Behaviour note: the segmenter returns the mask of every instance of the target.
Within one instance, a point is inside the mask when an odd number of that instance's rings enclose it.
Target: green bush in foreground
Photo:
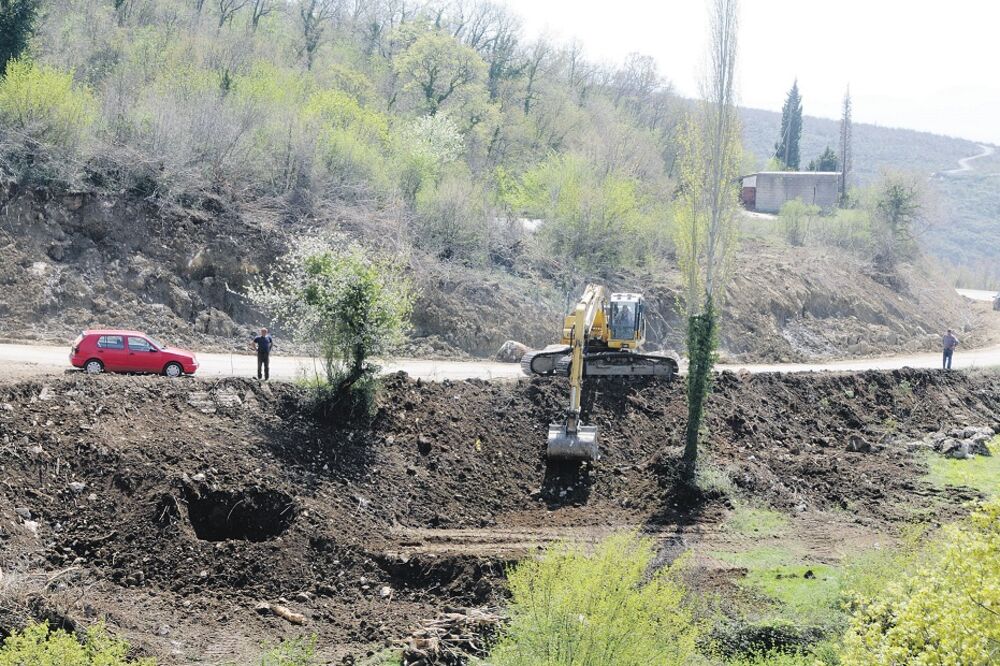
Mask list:
[[[878,594],[861,596],[855,600],[856,608],[844,640],[842,663],[847,666],[908,664],[912,666],[958,664],[965,666],[983,666],[1000,663],[1000,499],[993,499],[983,505],[965,521],[945,528],[937,545],[920,564],[907,575],[889,585]]]
[[[76,637],[62,630],[51,630],[47,623],[31,624],[20,632],[16,632],[7,638],[0,649],[0,666],[155,666],[155,661],[151,659],[128,660],[127,655],[130,646],[125,642],[112,638],[101,624],[89,629],[82,643]]]
[[[701,628],[683,605],[684,589],[676,579],[674,567],[663,568],[645,580],[655,553],[652,542],[632,534],[609,537],[590,555],[566,546],[550,548],[539,560],[524,561],[509,572],[509,584],[512,595],[509,626],[491,655],[491,663],[500,666],[629,666],[637,664],[679,665],[694,657]]]
[[[259,661],[259,666],[311,666],[318,663],[315,656],[317,639],[315,635],[308,638],[299,638],[287,640],[268,648]]]

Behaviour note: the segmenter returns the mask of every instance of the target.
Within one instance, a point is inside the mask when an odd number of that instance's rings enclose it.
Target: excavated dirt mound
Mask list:
[[[77,375],[49,382],[0,387],[0,567],[6,575],[0,603],[0,631],[33,616],[54,618],[68,626],[102,617],[137,646],[168,664],[249,659],[262,639],[315,632],[328,659],[362,655],[400,638],[445,606],[483,606],[499,602],[505,565],[550,540],[595,538],[615,528],[636,527],[670,536],[685,526],[716,523],[731,499],[721,492],[692,490],[677,474],[685,412],[682,386],[644,382],[590,382],[585,418],[601,428],[602,461],[593,466],[545,467],[543,455],[546,425],[564,409],[564,381],[422,383],[390,376],[370,424],[318,417],[326,411],[294,385]],[[920,480],[923,467],[903,443],[947,424],[995,425],[1000,416],[1000,377],[906,370],[854,375],[721,375],[712,398],[702,461],[753,500],[794,511],[846,508],[858,520],[885,526],[961,504],[962,492],[944,497]],[[254,608],[263,601],[285,605],[306,617],[304,628]]]

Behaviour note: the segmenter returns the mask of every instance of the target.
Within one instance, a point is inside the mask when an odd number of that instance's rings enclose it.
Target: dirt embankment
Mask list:
[[[591,382],[586,419],[600,426],[603,458],[597,466],[546,468],[543,456],[546,425],[564,409],[565,382],[540,380],[505,385],[480,382],[425,384],[391,376],[371,424],[318,418],[299,387],[234,380],[209,381],[83,376],[0,388],[0,567],[3,571],[0,630],[33,616],[83,625],[102,617],[140,648],[167,663],[248,659],[262,639],[315,631],[328,658],[363,654],[406,635],[415,623],[446,606],[495,604],[503,596],[503,565],[553,539],[589,539],[615,528],[638,527],[673,536],[719,521],[731,499],[725,490],[694,492],[676,477],[685,410],[681,384]],[[703,459],[736,493],[793,512],[846,509],[855,521],[885,527],[911,518],[915,509],[933,513],[959,505],[921,482],[921,464],[903,442],[945,424],[993,425],[1000,417],[1000,377],[901,370],[857,375],[720,376],[712,400]],[[284,603],[307,617],[305,629],[253,610],[259,601]]]
[[[83,328],[105,326],[140,328],[159,338],[208,350],[244,347],[248,332],[263,322],[240,295],[249,279],[265,273],[293,236],[325,229],[338,230],[367,239],[395,236],[379,226],[378,212],[355,209],[296,215],[276,203],[249,203],[213,198],[165,208],[129,196],[8,188],[0,192],[0,338],[69,341]],[[925,269],[902,267],[899,290],[887,288],[858,259],[837,250],[779,247],[748,239],[740,250],[725,307],[721,335],[723,350],[740,360],[795,361],[934,349],[944,328],[958,329],[968,347],[987,342],[990,312],[976,311]],[[507,338],[539,348],[556,340],[564,310],[578,298],[587,280],[582,275],[569,285],[560,271],[526,253],[508,267],[469,268],[413,254],[410,269],[419,293],[407,355],[447,357],[492,355]],[[605,280],[612,289],[645,292],[649,305],[651,346],[683,349],[683,327],[678,308],[679,274],[670,268],[651,274],[620,274]]]
[[[283,243],[273,220],[252,222],[236,213],[224,200],[206,199],[191,208],[160,208],[146,201],[125,196],[11,188],[0,194],[0,279],[5,294],[0,301],[0,335],[14,339],[28,338],[70,340],[85,327],[135,327],[173,342],[218,347],[246,341],[247,329],[240,326],[257,319],[237,292],[279,253]]]

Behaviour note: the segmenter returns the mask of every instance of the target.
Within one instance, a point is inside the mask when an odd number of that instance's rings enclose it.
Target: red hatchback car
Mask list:
[[[164,374],[169,377],[178,377],[184,374],[194,374],[199,366],[195,354],[190,351],[164,346],[142,332],[123,330],[93,330],[83,332],[73,343],[70,355],[70,362],[75,367],[84,369],[87,373],[96,374],[104,371],[119,372]]]

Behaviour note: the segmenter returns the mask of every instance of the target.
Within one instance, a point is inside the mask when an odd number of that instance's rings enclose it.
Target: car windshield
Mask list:
[[[163,345],[158,341],[152,337],[146,336],[146,339],[153,348],[160,350],[164,349],[164,345]]]

